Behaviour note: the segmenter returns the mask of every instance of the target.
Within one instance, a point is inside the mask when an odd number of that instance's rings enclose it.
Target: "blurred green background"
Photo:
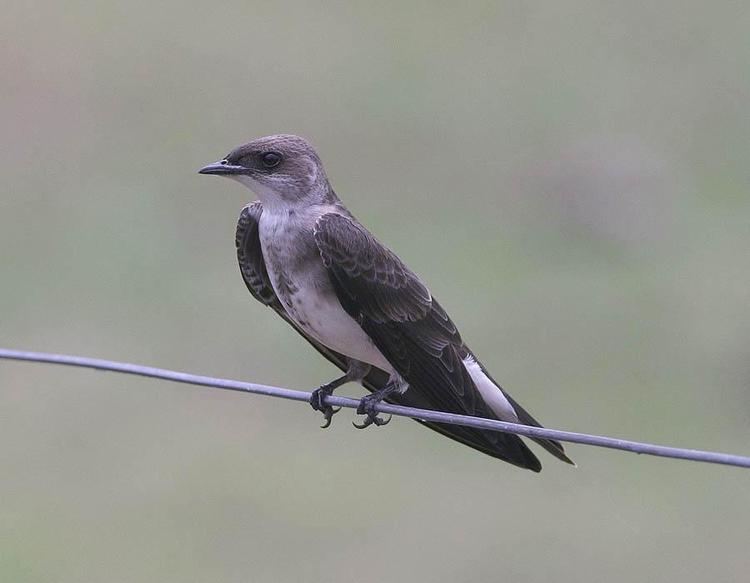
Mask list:
[[[335,372],[275,315],[252,300],[238,275],[233,246],[235,218],[251,194],[235,184],[197,175],[195,170],[255,136],[281,132],[300,133],[317,145],[337,192],[366,224],[425,278],[494,375],[541,420],[553,427],[750,454],[750,146],[750,10],[744,3],[658,2],[291,3],[85,2],[5,2],[0,29],[2,155],[0,159],[0,345],[110,358],[310,390]],[[385,429],[353,430],[347,411],[324,433],[319,416],[300,404],[87,371],[0,362],[0,581],[19,582],[527,581],[747,581],[750,576],[750,473],[570,445],[577,471],[542,454],[545,470],[538,476],[492,460],[402,419]]]

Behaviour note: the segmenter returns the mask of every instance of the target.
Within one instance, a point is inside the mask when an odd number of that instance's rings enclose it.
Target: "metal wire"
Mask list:
[[[380,403],[376,407],[378,412],[426,421],[444,423],[515,434],[529,437],[549,439],[626,451],[647,455],[750,468],[750,457],[716,452],[679,448],[595,435],[528,426],[495,420]],[[309,402],[310,393],[285,388],[198,375],[164,369],[87,357],[6,349],[0,348],[0,359],[56,364],[129,374],[207,387],[275,397],[304,402]],[[330,396],[325,399],[327,405],[357,409],[360,402],[356,399],[334,396]]]

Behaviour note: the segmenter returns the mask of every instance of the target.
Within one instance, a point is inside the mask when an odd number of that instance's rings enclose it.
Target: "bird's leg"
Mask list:
[[[317,389],[312,392],[310,399],[310,404],[314,410],[322,412],[324,417],[324,424],[320,427],[324,429],[331,425],[332,417],[334,414],[340,411],[340,407],[334,409],[332,406],[325,404],[325,398],[331,395],[336,388],[350,381],[347,374],[326,384],[322,385]]]
[[[335,409],[331,406],[325,403],[325,398],[331,395],[335,389],[349,382],[357,382],[362,380],[369,371],[370,366],[364,363],[350,359],[346,374],[332,381],[321,386],[312,392],[309,402],[313,409],[323,413],[324,423],[321,428],[328,428],[331,424],[333,415],[340,411],[340,407]]]
[[[373,393],[362,398],[357,409],[357,414],[366,415],[364,420],[361,424],[353,423],[356,428],[363,429],[371,425],[382,426],[388,424],[392,417],[390,416],[386,419],[380,417],[375,409],[376,405],[382,401],[392,393],[400,391],[402,387],[401,383],[391,380],[388,384],[381,389]]]

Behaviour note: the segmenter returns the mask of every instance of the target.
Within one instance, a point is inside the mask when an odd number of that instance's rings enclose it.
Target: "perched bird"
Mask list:
[[[394,253],[383,245],[350,213],[332,189],[318,154],[306,140],[292,134],[263,137],[233,149],[223,160],[203,167],[199,173],[229,177],[252,190],[261,199],[243,208],[236,231],[236,245],[241,274],[251,294],[282,317],[314,347],[345,374],[313,391],[311,406],[324,414],[326,428],[336,411],[325,404],[325,397],[347,382],[360,382],[372,393],[361,400],[358,412],[366,416],[359,428],[387,423],[373,408],[378,401],[539,426],[537,422],[497,384],[460,337],[459,331],[425,284]],[[484,453],[523,468],[539,472],[542,464],[517,435],[424,421],[426,426]],[[542,447],[559,459],[572,464],[558,441],[536,439]]]

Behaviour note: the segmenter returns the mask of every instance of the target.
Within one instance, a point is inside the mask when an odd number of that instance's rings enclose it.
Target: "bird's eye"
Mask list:
[[[261,159],[262,163],[264,167],[269,169],[278,166],[282,158],[280,154],[276,152],[267,152],[262,154]]]

